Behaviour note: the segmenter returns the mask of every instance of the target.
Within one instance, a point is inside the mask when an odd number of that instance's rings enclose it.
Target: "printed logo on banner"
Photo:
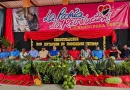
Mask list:
[[[80,8],[76,8],[73,10],[71,10],[68,14],[67,12],[67,8],[65,7],[62,8],[58,14],[57,16],[56,14],[51,11],[53,10],[49,10],[46,16],[46,17],[43,18],[43,22],[52,23],[49,28],[52,29],[60,29],[64,30],[66,28],[70,28],[74,26],[82,26],[95,23],[108,23],[110,22],[110,18],[112,13],[111,10],[111,6],[108,4],[104,4],[106,5],[99,5],[97,9],[98,12],[97,13],[96,12],[94,16],[90,17],[89,14],[83,14],[85,13],[81,11]]]

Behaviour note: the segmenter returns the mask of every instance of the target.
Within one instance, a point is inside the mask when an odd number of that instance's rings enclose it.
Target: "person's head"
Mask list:
[[[76,50],[76,47],[72,47],[72,50]]]
[[[100,46],[96,46],[96,50],[100,50]]]
[[[44,51],[47,49],[43,46],[42,49]]]
[[[26,49],[24,48],[23,47],[22,52],[26,52]]]
[[[7,51],[7,48],[5,47],[4,46],[3,51]]]
[[[53,46],[53,50],[56,50],[58,48],[55,46]]]
[[[13,47],[13,50],[17,50],[17,48],[15,47]]]
[[[116,46],[114,45],[112,45],[111,49],[114,50],[116,50]]]
[[[66,50],[66,46],[63,46],[63,50]]]
[[[35,50],[35,48],[33,47],[31,47],[31,50]]]
[[[125,45],[124,44],[123,49],[127,49],[127,45]]]
[[[31,22],[34,18],[34,15],[31,13],[29,13],[27,17]]]
[[[88,47],[89,46],[85,45],[85,49],[88,49]]]

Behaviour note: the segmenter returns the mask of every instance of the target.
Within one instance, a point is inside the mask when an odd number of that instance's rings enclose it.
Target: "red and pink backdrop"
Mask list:
[[[81,29],[79,30],[86,29],[115,29],[128,28],[128,16],[129,6],[127,2],[121,2],[119,3],[107,3],[89,4],[80,4],[64,6],[58,6],[42,7],[38,8],[39,26],[39,30],[46,30],[57,29],[64,30]]]
[[[28,9],[28,14],[26,14],[24,9],[22,8],[13,9],[12,11],[13,19],[13,32],[14,30],[15,34],[19,34],[16,32],[25,32],[24,35],[24,41],[26,41],[29,39],[35,40],[37,41],[44,40],[48,40],[59,36],[64,34],[66,32],[76,37],[87,39],[102,38],[100,37],[106,36],[110,36],[113,38],[109,40],[110,42],[110,40],[113,42],[111,43],[119,42],[119,38],[117,34],[118,33],[113,30],[120,32],[120,30],[126,31],[126,28],[128,31],[129,27],[129,3],[127,2],[116,2],[112,3],[104,3],[86,4],[82,4],[68,5],[62,6],[64,5],[54,6],[36,7],[32,7]],[[15,39],[17,40],[17,36]],[[121,44],[125,44],[125,41],[124,43]],[[124,35],[123,37],[126,35],[122,34]],[[32,31],[34,32],[29,32]]]
[[[76,30],[99,29],[122,29],[127,28],[129,27],[128,22],[128,18],[129,6],[128,2],[116,2],[112,3],[106,3],[88,4],[79,4],[63,6],[64,5],[56,6],[52,6],[42,7],[34,8],[36,7],[29,8],[29,13],[33,14],[35,19],[32,20],[32,22],[29,22],[29,15],[25,17],[24,10],[20,9],[13,9],[13,19],[14,31],[17,32],[21,32],[30,31],[34,29],[35,31],[52,30]],[[37,26],[35,27],[31,27],[31,25]]]

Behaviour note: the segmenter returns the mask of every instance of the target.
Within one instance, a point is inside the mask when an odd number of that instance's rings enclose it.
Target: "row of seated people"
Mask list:
[[[16,59],[20,58],[22,59],[29,55],[34,58],[46,59],[50,58],[54,56],[59,56],[63,58],[68,58],[68,57],[72,60],[78,60],[82,58],[83,58],[87,59],[93,57],[91,58],[98,57],[98,59],[101,59],[107,57],[107,58],[111,56],[113,56],[118,59],[124,58],[122,59],[128,59],[129,55],[130,55],[130,51],[127,47],[127,45],[124,45],[122,50],[121,51],[119,50],[118,49],[115,45],[112,45],[111,49],[104,53],[104,51],[99,48],[101,47],[97,46],[96,45],[96,49],[92,51],[87,47],[89,46],[85,46],[85,48],[80,51],[75,48],[77,47],[72,47],[72,50],[67,50],[67,49],[64,45],[62,49],[63,50],[57,50],[57,47],[55,46],[53,46],[53,50],[48,51],[45,47],[42,47],[42,50],[38,52],[34,47],[31,47],[31,50],[29,52],[25,51],[27,50],[23,48],[21,52],[20,52],[15,46],[11,52],[8,52],[6,48],[3,48],[2,52],[0,54],[0,58],[3,59],[7,58],[12,59]]]

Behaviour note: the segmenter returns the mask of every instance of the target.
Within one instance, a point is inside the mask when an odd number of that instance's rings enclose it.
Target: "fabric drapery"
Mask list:
[[[116,35],[114,31],[115,30],[111,30],[107,29],[109,30],[70,30],[66,31],[70,34],[72,34],[72,35],[77,37],[89,39],[100,38],[104,36],[111,36],[112,38],[112,43],[115,43],[116,41]]]
[[[89,39],[100,38],[104,36],[111,36],[112,38],[112,43],[115,43],[116,41],[116,35],[114,31],[115,30],[67,30],[68,33],[74,36],[82,38]],[[32,32],[25,32],[24,36],[24,40],[27,41],[29,39],[35,40],[38,41],[43,40],[47,40],[57,37],[61,35],[65,32],[67,31],[62,30],[64,31],[60,30],[55,30],[49,31],[51,30],[45,30],[47,31]]]
[[[5,23],[6,21],[5,27],[5,31],[4,35],[7,40],[10,41],[11,45],[14,45],[14,39],[13,30],[12,25],[13,27],[12,22],[13,19],[12,14],[12,9],[7,9],[6,12],[6,19]],[[11,51],[11,46],[10,49]]]
[[[40,41],[41,40],[48,40],[59,36],[63,34],[64,32],[65,31],[57,30],[51,30],[53,31],[46,30],[46,31],[32,32],[25,32],[24,36],[24,40],[27,41],[29,39]]]

